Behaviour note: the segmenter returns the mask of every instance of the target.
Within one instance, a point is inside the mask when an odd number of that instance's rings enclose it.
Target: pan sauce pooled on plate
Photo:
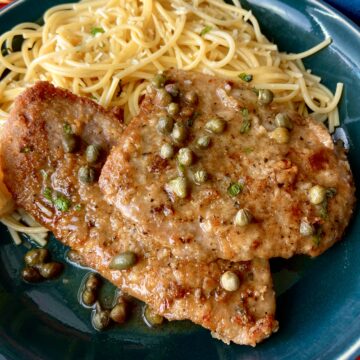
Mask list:
[[[146,302],[152,310],[170,320],[188,319],[209,329],[215,337],[225,342],[254,345],[278,329],[278,322],[274,319],[275,299],[268,260],[258,259],[235,263],[219,259],[210,262],[183,260],[174,257],[170,248],[161,247],[159,240],[150,238],[141,232],[116,209],[105,201],[97,183],[102,166],[111,147],[116,145],[124,128],[123,124],[110,112],[105,110],[88,99],[78,97],[41,81],[27,90],[17,99],[10,117],[5,126],[1,156],[4,169],[4,180],[19,207],[23,208],[39,222],[53,232],[57,239],[79,252],[82,264],[93,268],[125,292]],[[100,311],[93,320],[101,325]],[[89,305],[94,300],[88,297]]]
[[[350,219],[355,202],[353,179],[344,149],[335,146],[326,128],[310,118],[304,118],[286,108],[275,105],[271,92],[263,90],[257,91],[249,87],[206,75],[175,70],[158,75],[143,102],[139,114],[131,122],[106,161],[100,177],[100,185],[107,201],[117,207],[125,217],[135,222],[140,230],[155,236],[178,256],[197,259],[200,253],[210,259],[221,258],[235,261],[255,258],[288,257],[299,253],[317,256],[340,239]],[[200,245],[204,252],[198,251]]]

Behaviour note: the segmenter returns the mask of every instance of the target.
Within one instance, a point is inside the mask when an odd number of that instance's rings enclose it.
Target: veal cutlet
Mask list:
[[[197,259],[199,245],[206,251],[208,259],[221,258],[234,261],[260,258],[283,257],[288,258],[295,254],[319,255],[341,238],[352,214],[355,201],[353,179],[344,149],[335,145],[325,126],[308,117],[304,118],[287,107],[273,101],[271,92],[262,90],[258,91],[248,86],[199,73],[171,70],[158,77],[158,83],[149,88],[138,115],[125,130],[119,142],[106,161],[100,179],[100,185],[107,201],[117,207],[123,215],[136,223],[140,229],[158,238],[179,256]]]
[[[118,141],[124,127],[117,117],[88,99],[78,97],[65,90],[58,89],[46,82],[39,82],[18,97],[3,132],[1,157],[5,176],[4,180],[19,207],[23,208],[39,222],[53,232],[58,240],[78,251],[86,265],[93,268],[127,293],[146,302],[157,312],[170,320],[189,319],[212,331],[213,335],[227,343],[231,342],[254,345],[277,330],[277,322],[274,318],[275,299],[268,261],[259,259],[236,263],[220,260],[207,263],[199,261],[179,260],[174,257],[169,248],[159,246],[157,242],[152,242],[129,221],[125,221],[119,211],[104,200],[98,185],[97,178],[109,151]],[[110,270],[109,265],[114,257],[127,250],[136,254],[137,262],[128,270]],[[239,289],[233,292],[225,291],[220,285],[220,277],[227,270],[233,271],[240,279]],[[86,148],[94,144],[99,151],[96,156],[88,156]]]

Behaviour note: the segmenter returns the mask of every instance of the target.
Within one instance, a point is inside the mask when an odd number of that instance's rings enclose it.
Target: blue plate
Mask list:
[[[1,266],[0,271],[0,359],[118,359],[122,358],[143,359],[277,359],[352,359],[360,353],[360,215],[358,209],[344,239],[319,258],[312,260],[305,257],[297,257],[289,261],[281,260],[272,261],[278,306],[277,316],[280,322],[280,331],[255,348],[232,345],[228,346],[211,338],[209,332],[187,322],[167,323],[159,329],[151,330],[144,325],[140,316],[141,304],[135,302],[131,319],[125,326],[116,328],[99,334],[91,327],[89,311],[80,306],[77,299],[77,290],[86,271],[67,266],[63,277],[57,281],[32,286],[21,283],[19,274],[26,248],[13,246],[6,228],[0,227],[1,240],[0,249]],[[347,137],[350,147],[349,158],[358,188],[360,185],[360,75],[360,30],[342,15],[321,2],[313,0],[250,0],[242,2],[246,8],[251,8],[259,20],[265,34],[285,51],[298,52],[309,48],[330,35],[334,41],[331,46],[305,61],[306,65],[323,78],[326,85],[332,90],[339,80],[346,85],[340,108],[343,134]],[[33,21],[39,19],[45,10],[54,5],[66,2],[62,0],[21,0],[0,12],[0,34],[22,21]],[[63,259],[66,249],[52,238],[50,248],[56,259]],[[104,288],[105,298],[111,298],[114,288],[110,284]]]

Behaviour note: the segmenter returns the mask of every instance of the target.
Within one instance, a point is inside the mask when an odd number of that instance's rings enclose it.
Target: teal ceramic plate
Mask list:
[[[358,210],[343,240],[316,260],[300,257],[288,261],[280,260],[272,261],[278,306],[277,316],[280,322],[280,331],[255,348],[227,345],[211,338],[209,332],[187,322],[168,323],[158,329],[148,329],[143,323],[140,316],[141,304],[134,304],[132,320],[124,326],[99,334],[91,327],[89,310],[84,309],[77,301],[77,290],[87,270],[67,266],[64,276],[58,281],[31,286],[21,283],[19,274],[25,247],[13,245],[6,228],[1,227],[0,258],[0,359],[77,359],[241,359],[353,359],[360,353],[360,215]],[[267,36],[278,44],[281,50],[296,52],[308,49],[330,35],[334,40],[330,47],[306,61],[306,65],[323,78],[326,85],[333,89],[338,81],[345,83],[345,91],[341,103],[342,128],[339,134],[346,137],[350,148],[349,157],[358,188],[360,185],[360,76],[360,33],[357,27],[331,8],[316,0],[243,0],[244,7],[252,8]],[[33,21],[39,19],[45,10],[51,6],[66,1],[60,0],[20,0],[0,13],[0,33],[23,21]],[[55,258],[63,259],[66,249],[52,238],[50,245]],[[110,285],[104,289],[106,298],[110,299],[114,290]]]

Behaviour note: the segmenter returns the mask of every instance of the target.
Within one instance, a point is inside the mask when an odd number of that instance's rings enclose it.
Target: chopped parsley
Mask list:
[[[177,166],[178,172],[182,175],[186,174],[185,173],[185,166],[178,161],[177,162]]]
[[[228,188],[227,190],[229,195],[232,197],[234,197],[238,195],[243,189],[244,186],[242,184],[238,183],[231,183]]]
[[[326,190],[326,197],[322,203],[318,205],[318,211],[320,216],[323,220],[327,220],[328,218],[328,199],[329,199],[335,196],[337,191],[333,188],[329,188],[327,189]]]
[[[94,27],[91,29],[91,33],[93,36],[97,36],[95,35],[99,33],[103,33],[105,32],[103,28],[101,27]]]
[[[31,146],[25,146],[21,148],[20,151],[22,153],[26,154],[31,152],[32,150],[33,152],[33,147]]]
[[[74,134],[73,133],[70,123],[69,125],[69,123],[65,123],[63,126],[63,130],[66,135]]]
[[[243,118],[242,123],[240,128],[240,132],[241,134],[245,134],[245,133],[249,132],[249,131],[251,127],[251,121],[249,118],[249,112],[247,108],[244,108],[241,110]]]
[[[321,241],[321,239],[323,235],[323,231],[321,226],[319,224],[316,229],[315,233],[312,238],[313,242],[315,246],[319,246]]]
[[[238,75],[239,78],[245,82],[249,82],[252,81],[253,77],[253,75],[244,73],[242,73]]]
[[[244,148],[243,151],[244,153],[249,154],[254,151],[254,148],[250,147],[246,147],[248,148]]]
[[[206,26],[201,30],[200,35],[201,36],[203,36],[208,33],[212,30],[212,27],[210,26]]]
[[[45,197],[48,201],[52,202],[52,191],[50,187],[46,187],[43,192],[43,193],[44,199]]]
[[[76,211],[80,211],[82,209],[82,205],[81,204],[77,204],[74,206],[74,210]]]
[[[71,201],[68,198],[61,194],[57,194],[57,195],[54,200],[53,198],[53,203],[56,209],[60,211],[64,212],[68,211],[71,205]]]

